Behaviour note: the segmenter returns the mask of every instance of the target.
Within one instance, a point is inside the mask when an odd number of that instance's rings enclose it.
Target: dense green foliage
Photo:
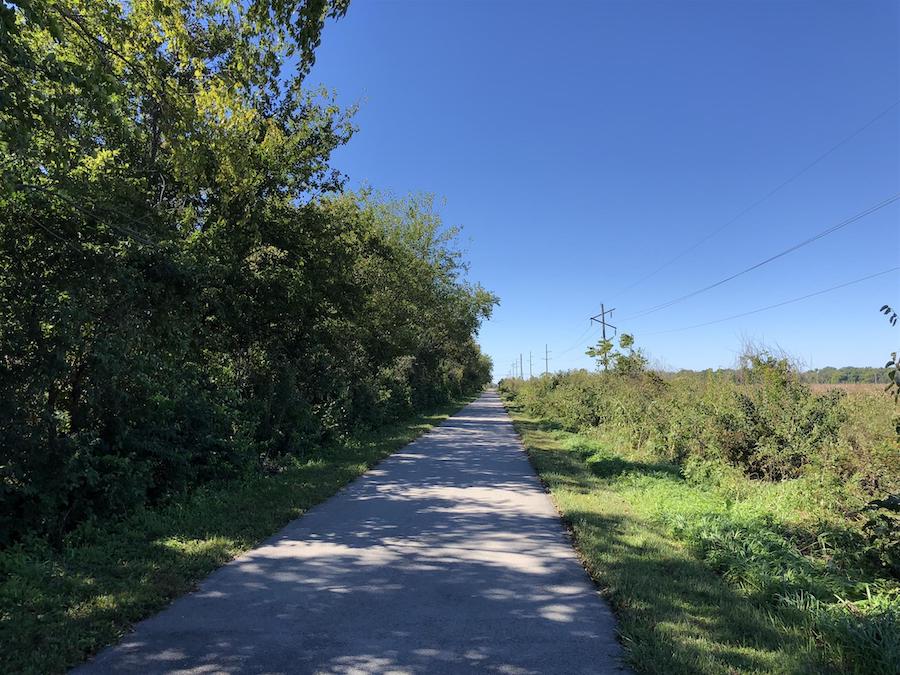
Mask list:
[[[497,299],[463,280],[464,264],[427,198],[381,202],[370,194],[341,194],[342,177],[328,166],[330,152],[352,134],[349,113],[338,108],[325,92],[309,92],[302,87],[325,21],[343,14],[347,2],[268,0],[229,3],[212,0],[23,0],[0,5],[0,545],[36,533],[59,545],[74,528],[162,501],[208,481],[277,470],[287,456],[299,456],[332,437],[388,422],[480,387],[489,377],[490,366],[473,339]]]
[[[740,378],[692,375],[663,379],[651,372],[569,372],[527,381],[504,380],[501,387],[526,413],[551,422],[570,434],[568,450],[636,513],[688,547],[712,569],[720,573],[741,597],[770,613],[772,625],[789,632],[800,628],[816,639],[807,656],[809,668],[820,660],[843,672],[893,673],[900,669],[900,456],[892,399],[874,392],[848,396],[840,392],[813,393],[783,361],[764,354],[751,357]]]

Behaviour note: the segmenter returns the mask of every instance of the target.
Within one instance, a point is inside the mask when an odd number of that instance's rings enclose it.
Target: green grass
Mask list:
[[[608,598],[619,619],[622,640],[631,663],[638,671],[652,673],[782,673],[829,672],[818,658],[815,642],[801,622],[793,622],[753,601],[721,577],[665,525],[653,517],[654,504],[641,503],[635,481],[646,480],[668,483],[674,479],[671,464],[632,461],[616,456],[600,456],[592,461],[572,443],[578,436],[526,417],[512,408],[514,420],[537,472],[548,486],[561,513],[573,531],[579,551],[588,570]],[[645,493],[649,502],[660,497],[652,492]]]
[[[213,570],[246,551],[380,461],[458,410],[463,403],[455,403],[431,413],[358,437],[342,445],[316,450],[308,460],[291,462],[283,472],[201,489],[179,502],[158,509],[144,510],[117,523],[82,529],[69,539],[59,552],[40,541],[32,540],[0,552],[0,673],[47,673],[64,671],[124,635],[133,624],[167,605],[170,601],[188,591]]]

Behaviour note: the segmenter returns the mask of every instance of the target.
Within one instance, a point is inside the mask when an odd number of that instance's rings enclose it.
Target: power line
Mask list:
[[[839,230],[883,208],[900,199],[900,192],[889,198],[850,217],[798,243],[740,271],[713,283],[684,295],[654,306],[627,317],[625,319],[642,317],[661,310],[724,284],[738,277],[750,272]]]
[[[114,223],[101,217],[96,211],[92,211],[80,205],[78,202],[64,194],[53,189],[31,184],[20,183],[16,186],[19,187],[54,196],[65,202],[85,216],[94,218],[99,222],[106,225],[127,238],[129,237],[143,244],[154,247],[159,245],[148,239],[136,231],[119,223]],[[108,207],[118,215],[140,226],[145,226],[147,223],[142,223],[130,216],[112,207]]]
[[[571,346],[557,353],[557,356],[561,356],[570,352],[580,346],[583,340],[587,338],[590,333],[595,329],[595,327],[592,322],[586,330],[573,342]]]
[[[652,271],[618,292],[616,297],[632,289],[658,273],[697,248],[704,243],[734,223],[756,207],[768,200],[781,190],[821,162],[841,147],[859,135],[885,116],[900,104],[900,100],[897,100],[863,125],[818,156],[811,162],[772,189],[760,198],[743,209],[729,220],[668,260]]]
[[[62,242],[65,246],[78,253],[84,254],[72,240],[52,230],[35,217],[29,213],[25,213],[26,217],[52,237]]]
[[[820,295],[881,276],[900,270],[900,265],[895,267],[873,274],[801,296],[763,307],[745,312],[714,320],[688,326],[647,333],[645,335],[649,336],[682,331],[711,325],[758,313],[786,305],[798,302]]]

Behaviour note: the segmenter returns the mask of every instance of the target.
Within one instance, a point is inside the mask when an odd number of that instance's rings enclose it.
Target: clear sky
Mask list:
[[[731,366],[744,339],[775,345],[813,365],[881,365],[900,342],[900,328],[891,328],[877,310],[884,302],[900,306],[900,275],[896,272],[790,305],[703,327],[674,331],[798,297],[900,265],[900,201],[794,252],[714,289],[643,317],[628,317],[718,281],[900,193],[900,106],[895,107],[734,221],[736,217],[900,100],[900,2],[809,0],[654,2],[386,2],[355,0],[345,18],[327,27],[310,82],[334,89],[342,103],[360,102],[357,135],[333,157],[335,166],[349,176],[351,188],[364,184],[393,193],[432,192],[445,199],[444,222],[462,226],[471,277],[499,295],[501,304],[479,338],[501,378],[519,354],[535,353],[535,372],[543,369],[544,344],[549,344],[552,369],[592,366],[583,352],[598,331],[584,335],[602,302],[616,309],[611,322],[630,332],[656,362],[674,369]],[[719,228],[719,232],[643,282],[634,284]]]

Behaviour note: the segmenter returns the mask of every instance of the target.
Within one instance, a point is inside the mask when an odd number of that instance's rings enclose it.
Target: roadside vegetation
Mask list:
[[[60,673],[125,634],[132,624],[159,609],[187,591],[210,572],[255,545],[377,463],[456,411],[463,403],[451,401],[430,414],[417,416],[316,449],[303,457],[286,456],[274,473],[206,484],[179,501],[155,508],[140,508],[125,519],[93,523],[69,534],[59,548],[40,538],[31,538],[0,551],[0,646],[0,671],[7,673]]]
[[[603,372],[574,371],[526,381],[506,379],[500,383],[534,463],[572,527],[589,570],[607,592],[620,617],[624,641],[638,670],[658,673],[809,672],[897,673],[900,669],[900,459],[895,402],[877,392],[811,391],[786,360],[763,353],[748,354],[739,377],[684,373],[665,379],[645,369],[646,361],[628,336],[619,351],[604,343],[591,351],[607,369]]]
[[[187,588],[199,577],[328,494],[408,437],[403,422],[482,389],[492,367],[475,342],[480,325],[498,300],[468,280],[455,229],[443,225],[430,197],[385,198],[370,190],[349,192],[329,156],[353,134],[352,109],[341,109],[330,92],[305,85],[326,22],[343,17],[347,1],[33,0],[0,4],[0,636],[3,672],[59,670],[120,634],[124,627]]]
[[[38,0],[0,9],[3,94],[0,98],[1,191],[0,201],[0,546],[38,535],[58,547],[71,532],[143,507],[167,503],[208,482],[271,473],[287,457],[305,458],[313,449],[361,430],[374,429],[481,388],[490,376],[490,364],[474,340],[497,299],[464,279],[465,265],[456,246],[456,229],[444,227],[428,196],[398,200],[342,191],[343,178],[328,167],[330,151],[350,138],[352,123],[327,95],[302,87],[326,18],[343,14],[346,3],[264,1],[247,3]]]

